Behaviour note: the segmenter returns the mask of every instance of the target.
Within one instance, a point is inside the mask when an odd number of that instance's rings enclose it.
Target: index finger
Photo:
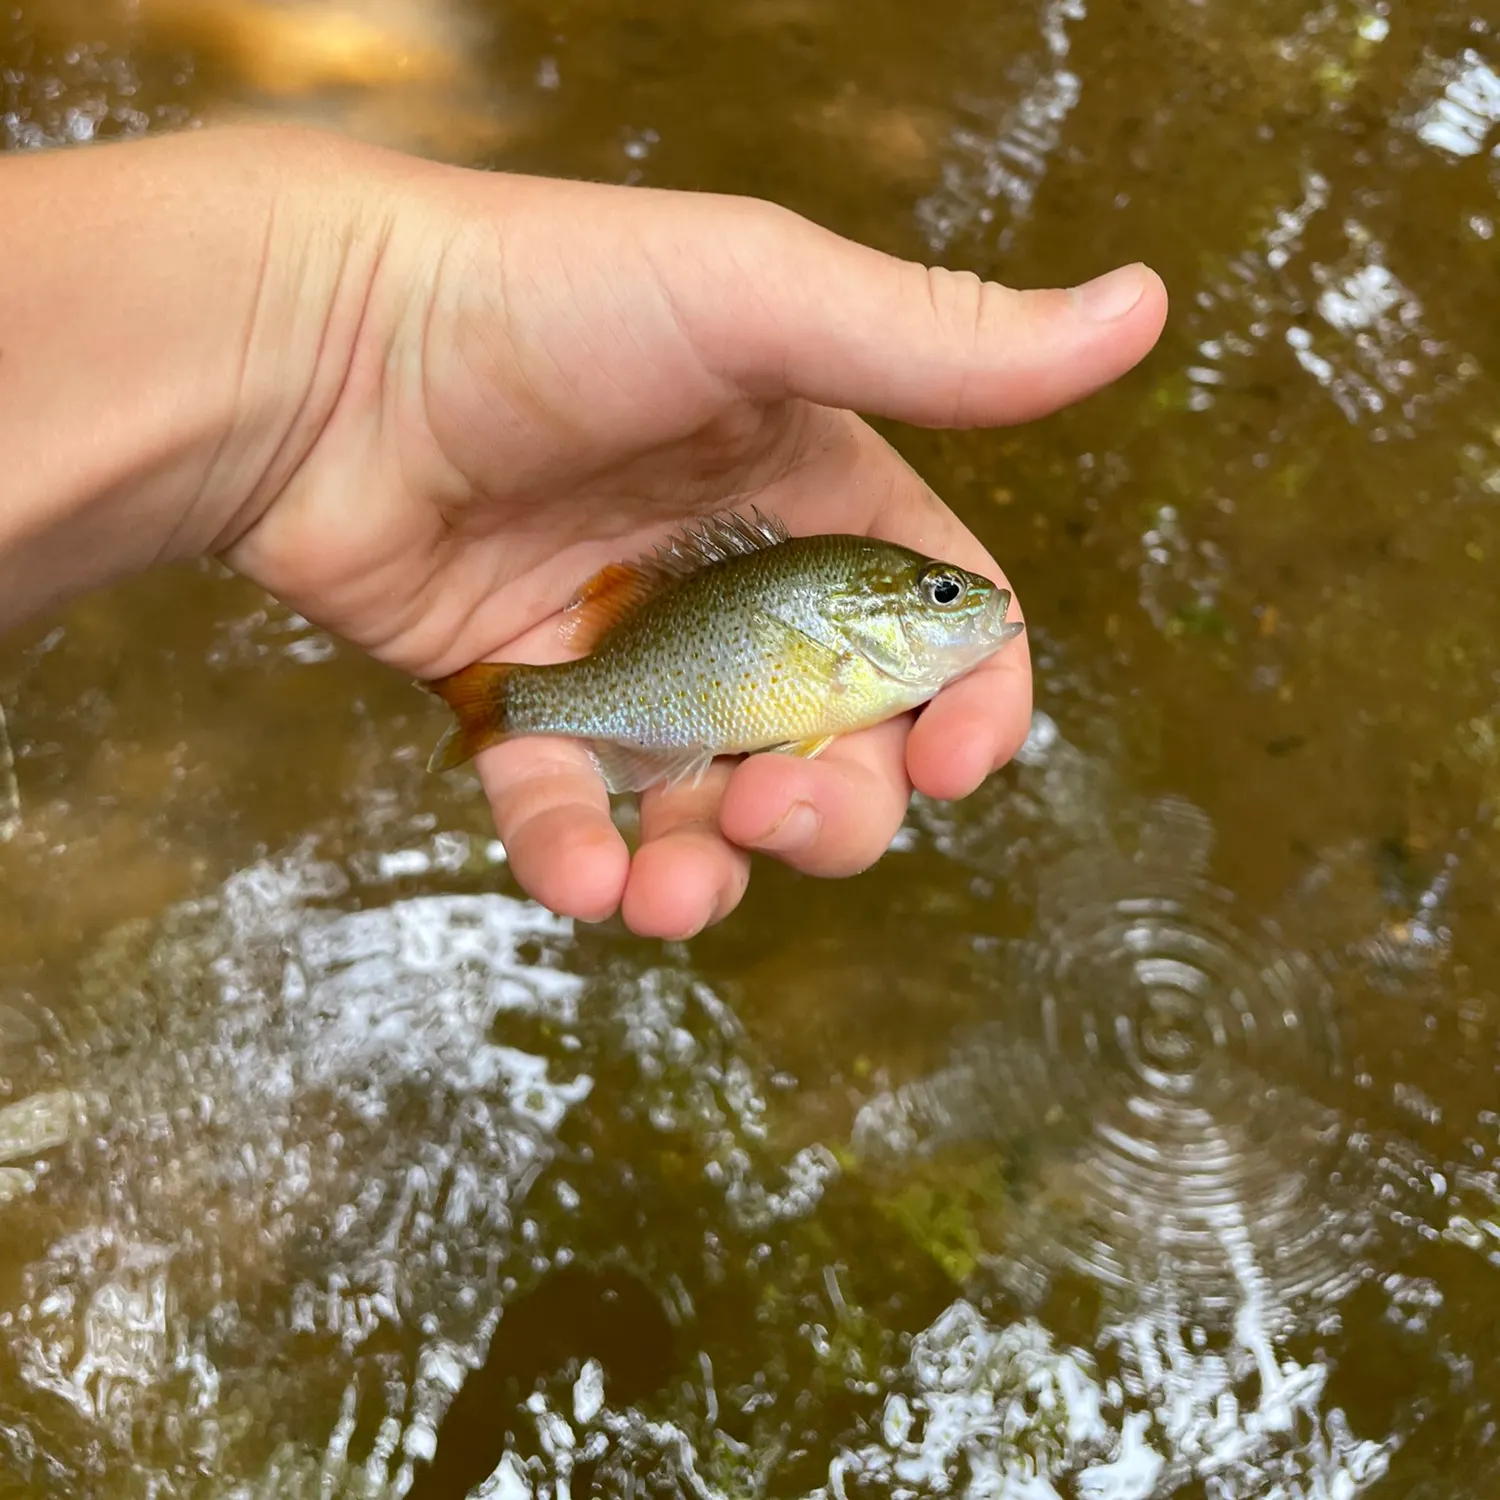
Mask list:
[[[1027,634],[1023,633],[961,678],[947,685],[921,710],[907,740],[907,772],[915,789],[927,796],[948,801],[968,796],[992,773],[1015,755],[1029,732],[1033,701],[1032,674]],[[925,505],[897,508],[887,506],[873,518],[870,533],[987,576],[1005,589],[1011,586],[997,562],[947,505],[928,490]],[[1025,619],[1012,589],[1010,620]]]

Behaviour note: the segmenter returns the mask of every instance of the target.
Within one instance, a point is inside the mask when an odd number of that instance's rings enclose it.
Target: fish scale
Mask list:
[[[791,651],[780,657],[767,650],[755,625],[770,614],[838,651],[840,647],[806,597],[832,591],[842,579],[834,538],[818,537],[786,544],[804,555],[794,560],[777,553],[750,555],[742,568],[727,572],[721,565],[696,588],[683,581],[660,599],[657,608],[626,622],[592,654],[557,671],[519,675],[511,699],[513,715],[533,731],[675,746],[778,742],[822,732],[830,716],[856,724],[868,710],[867,694],[879,690],[878,674],[867,668],[861,685],[831,696],[813,675],[798,671]],[[793,592],[784,587],[788,561],[800,562],[801,591]]]
[[[754,521],[728,513],[679,534],[645,560],[606,568],[587,584],[568,614],[575,644],[592,649],[577,660],[543,666],[483,662],[429,686],[454,708],[458,721],[433,755],[435,770],[458,764],[489,744],[523,735],[562,735],[587,742],[614,792],[699,775],[713,757],[769,748],[813,756],[832,738],[913,708],[1014,637],[1022,626],[1004,620],[1011,596],[988,579],[888,542],[834,534],[792,539],[779,522],[757,514]]]

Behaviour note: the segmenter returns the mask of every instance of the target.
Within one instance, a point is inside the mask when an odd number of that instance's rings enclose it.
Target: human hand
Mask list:
[[[1021,292],[889,259],[761,202],[465,172],[341,145],[356,193],[348,262],[371,268],[340,296],[361,309],[343,348],[324,351],[335,374],[314,436],[288,473],[261,488],[225,560],[305,615],[415,677],[434,678],[483,657],[538,662],[560,659],[559,609],[597,567],[642,553],[684,519],[735,504],[778,514],[794,533],[849,532],[881,536],[1004,580],[996,563],[911,469],[850,408],[930,426],[1000,425],[1039,416],[1102,385],[1140,360],[1159,334],[1167,306],[1160,280],[1142,267],[1123,269],[1084,290]],[[1029,724],[1032,685],[1023,638],[912,715],[839,740],[816,762],[768,754],[716,765],[700,784],[646,792],[634,858],[611,821],[606,792],[585,749],[572,741],[523,738],[484,752],[477,765],[515,876],[547,907],[591,921],[617,910],[638,933],[682,938],[725,916],[743,896],[753,848],[816,876],[850,875],[877,860],[899,828],[913,787],[939,799],[965,796],[1020,746]],[[316,213],[320,198],[291,195],[290,212]]]
[[[254,128],[189,132],[134,144],[12,155],[0,163],[0,220],[46,226],[54,254],[34,256],[26,232],[0,241],[0,629],[80,592],[171,559],[214,552],[307,616],[416,677],[436,677],[484,656],[543,661],[560,655],[557,612],[602,563],[629,559],[695,514],[754,503],[798,532],[865,531],[998,577],[996,564],[928,489],[850,408],[931,425],[990,425],[1035,417],[1119,375],[1154,343],[1166,311],[1160,281],[1137,267],[1084,292],[1016,292],[889,259],[760,202],[463,172],[303,130]],[[478,764],[517,878],[549,907],[590,920],[622,910],[636,931],[683,937],[731,910],[745,888],[751,847],[818,875],[846,875],[874,861],[897,830],[913,785],[936,797],[964,796],[1015,750],[1029,724],[1030,682],[1024,637],[921,711],[837,742],[816,762],[762,755],[642,800],[642,845],[632,861],[609,818],[606,795],[586,753],[572,741],[519,740],[486,752]]]

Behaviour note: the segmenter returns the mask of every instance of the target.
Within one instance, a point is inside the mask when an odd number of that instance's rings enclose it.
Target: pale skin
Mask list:
[[[1080,398],[1129,370],[1155,343],[1167,313],[1164,287],[1146,267],[1123,267],[1082,289],[1022,291],[892,259],[762,202],[467,172],[300,130],[256,127],[0,160],[0,585],[0,629],[160,562],[213,553],[288,605],[407,675],[435,678],[479,659],[560,659],[559,611],[591,572],[644,551],[682,520],[733,505],[779,514],[795,534],[841,531],[882,536],[1012,584],[952,512],[855,411],[941,428],[1022,423]],[[1030,720],[1031,680],[1025,635],[920,711],[837,741],[815,762],[768,754],[716,765],[699,785],[646,792],[633,856],[611,821],[608,798],[585,750],[566,739],[521,739],[484,752],[477,765],[516,878],[541,903],[588,922],[618,913],[639,934],[684,938],[729,915],[744,894],[755,849],[818,877],[861,872],[889,847],[914,787],[936,799],[965,797],[1020,747]]]

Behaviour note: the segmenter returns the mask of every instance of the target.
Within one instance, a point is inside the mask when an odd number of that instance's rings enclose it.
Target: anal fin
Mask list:
[[[588,746],[611,794],[638,792],[657,785],[673,786],[691,777],[694,786],[699,782],[714,758],[711,751],[697,747],[690,748],[650,749],[603,741],[591,741]]]

